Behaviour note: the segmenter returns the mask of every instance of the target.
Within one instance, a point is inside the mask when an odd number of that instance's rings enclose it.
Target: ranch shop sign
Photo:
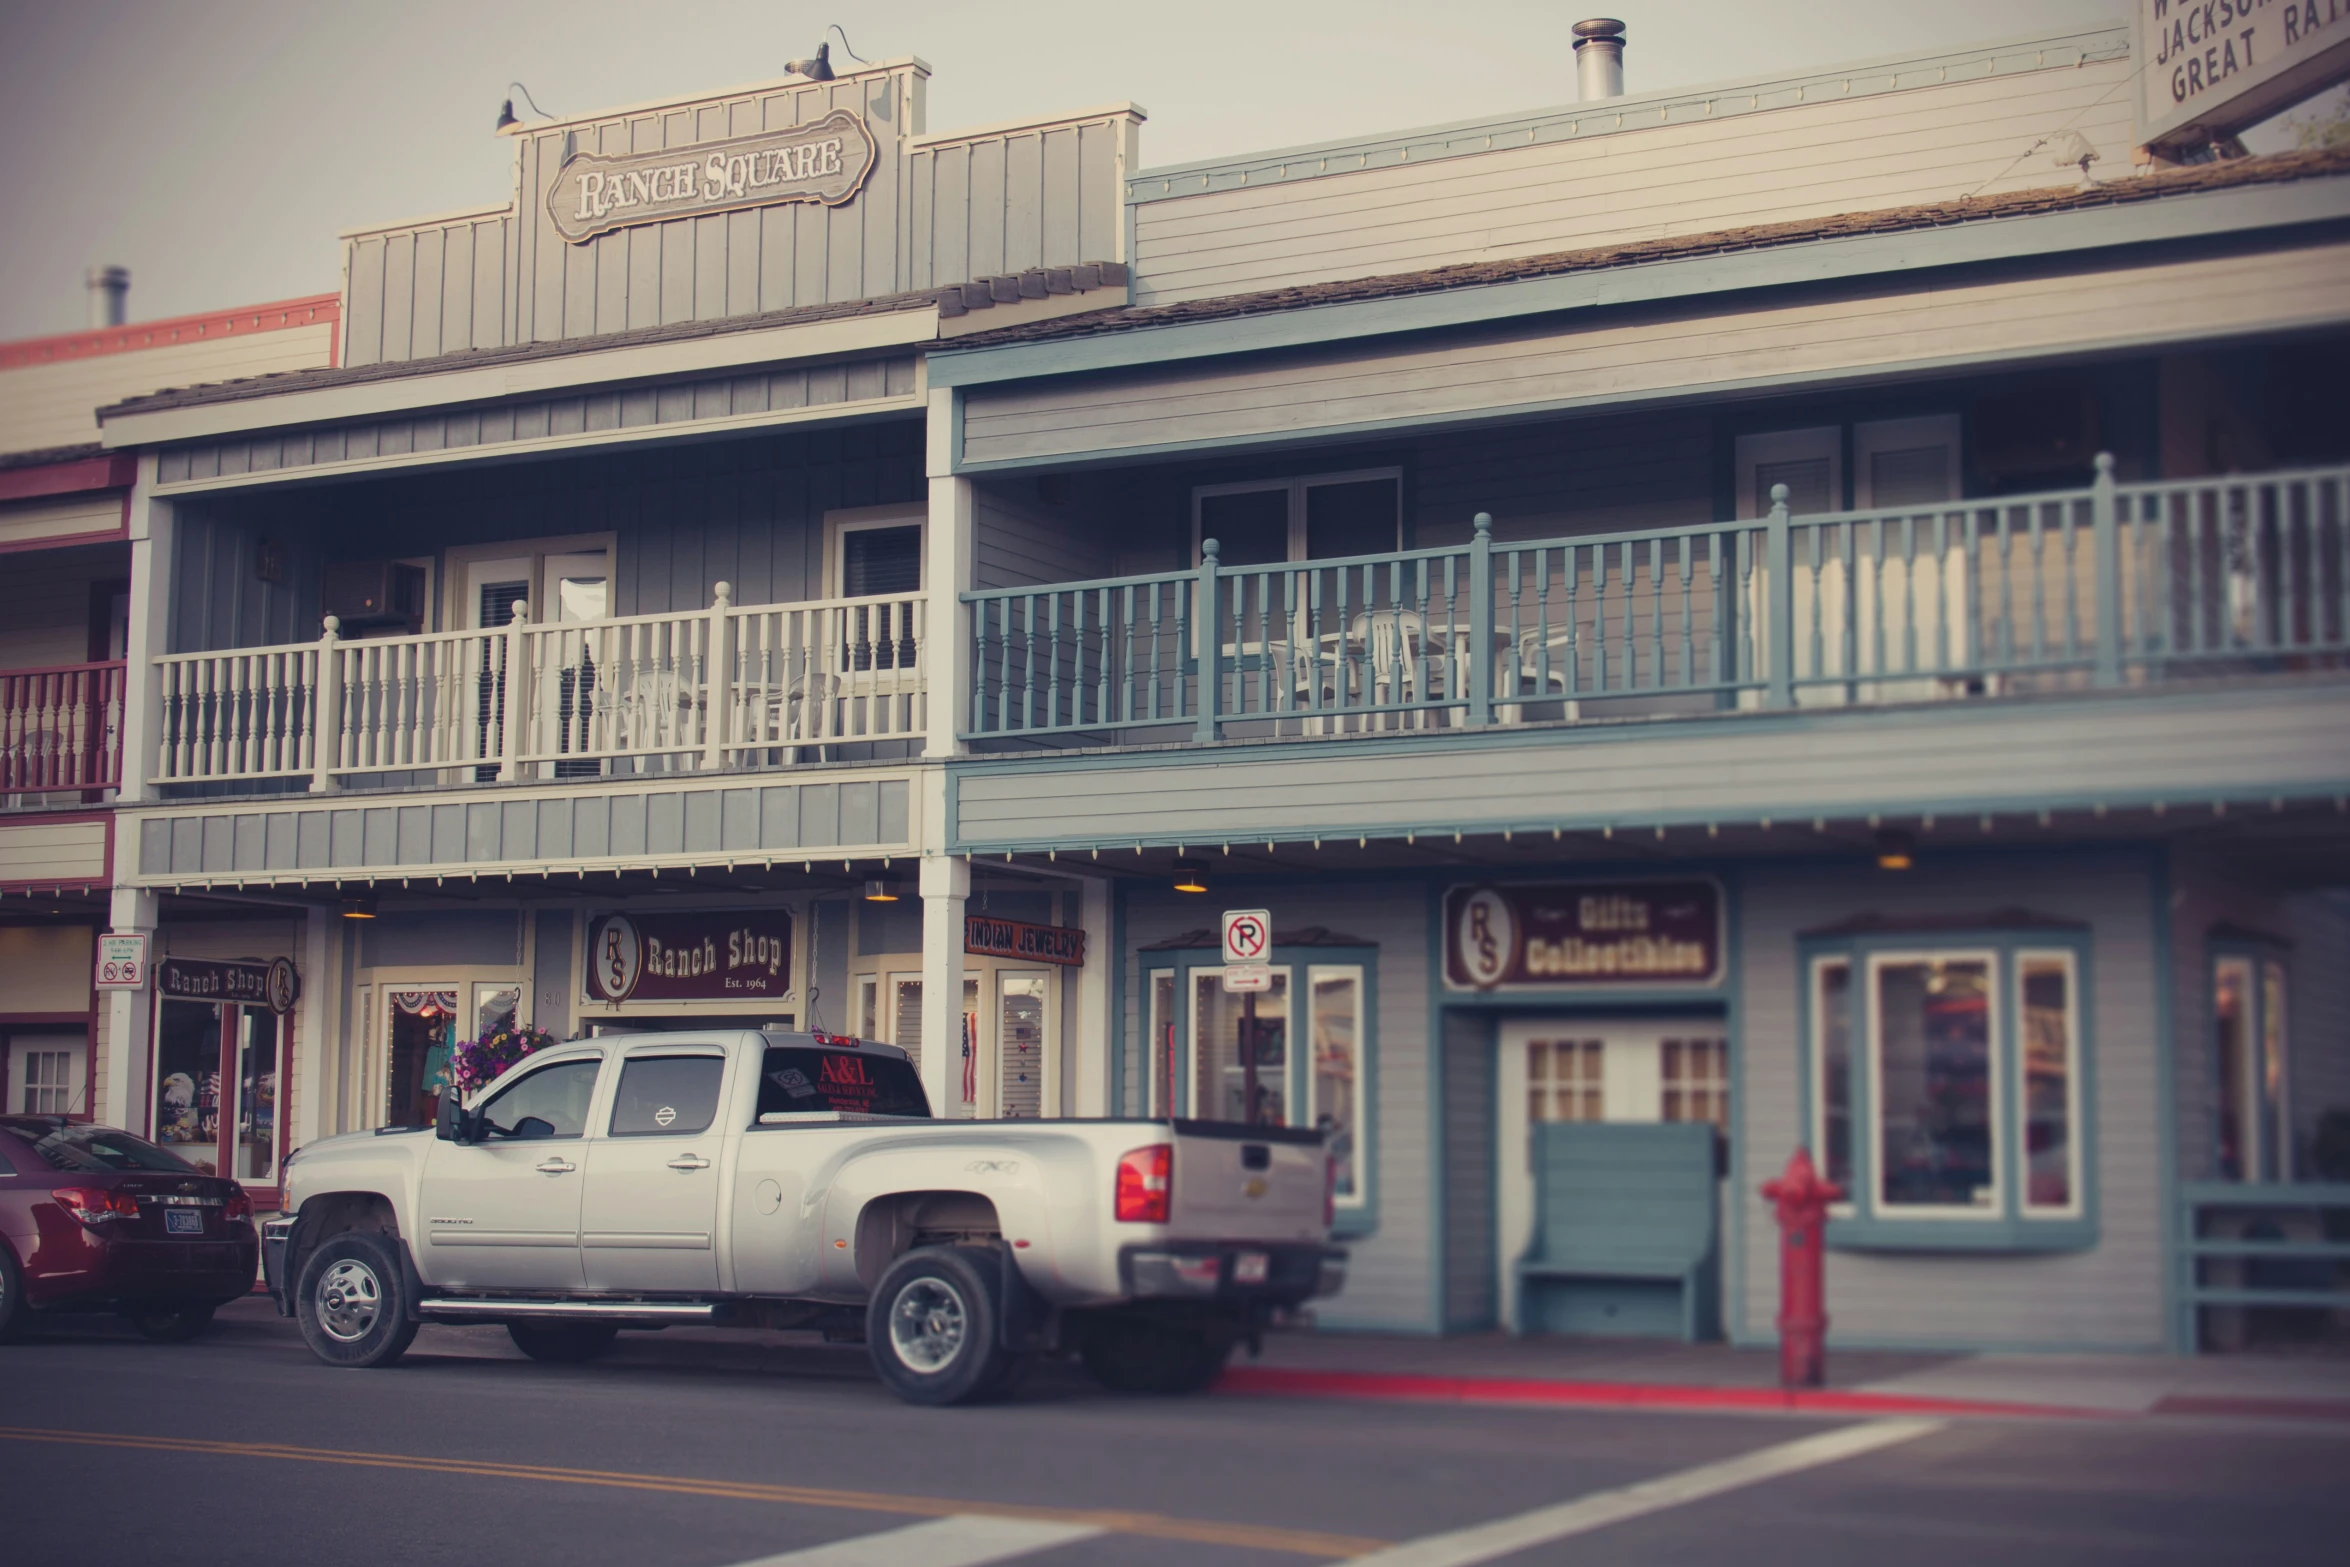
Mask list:
[[[559,235],[575,245],[626,227],[798,202],[840,206],[856,197],[878,160],[878,144],[861,116],[837,109],[807,126],[654,152],[614,156],[578,154],[563,163],[546,196],[547,211]]]
[[[586,947],[586,989],[589,1000],[608,1003],[629,1001],[784,1000],[791,988],[792,918],[787,910],[658,914],[603,914],[589,920]]]
[[[1721,978],[1723,962],[1722,896],[1710,879],[1466,887],[1452,889],[1446,897],[1446,982],[1455,989],[1641,988],[1715,984]]]

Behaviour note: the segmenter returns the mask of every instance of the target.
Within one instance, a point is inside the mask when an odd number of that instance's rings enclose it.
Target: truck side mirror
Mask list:
[[[463,1143],[472,1140],[468,1135],[470,1129],[458,1095],[453,1091],[447,1091],[439,1097],[436,1125],[436,1136],[441,1140]]]

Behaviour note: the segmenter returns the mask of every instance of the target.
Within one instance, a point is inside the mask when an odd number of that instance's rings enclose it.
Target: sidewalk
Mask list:
[[[1305,1332],[1269,1334],[1260,1360],[1237,1359],[1218,1386],[1220,1392],[1356,1399],[1585,1407],[1629,1407],[1812,1413],[2062,1418],[2185,1416],[2350,1422],[2350,1357],[1934,1354],[1830,1350],[1825,1389],[1781,1390],[1776,1350],[1721,1345],[1478,1334],[1447,1338]]]

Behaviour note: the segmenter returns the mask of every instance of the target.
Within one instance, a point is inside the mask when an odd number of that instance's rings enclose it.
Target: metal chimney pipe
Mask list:
[[[125,322],[130,274],[127,268],[116,265],[91,267],[85,276],[88,296],[88,325],[94,329],[122,326]]]
[[[1625,24],[1615,19],[1595,18],[1574,23],[1572,29],[1580,99],[1592,101],[1620,96],[1624,93],[1623,60]]]

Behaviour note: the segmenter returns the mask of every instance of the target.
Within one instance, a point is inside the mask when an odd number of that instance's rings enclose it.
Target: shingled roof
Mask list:
[[[2350,146],[2234,160],[2153,173],[2089,187],[2066,186],[1836,215],[1488,262],[1457,263],[1423,270],[1059,317],[1049,321],[970,334],[932,351],[942,355],[1017,344],[1050,342],[1284,312],[1325,305],[1398,298],[1636,265],[1844,238],[1933,229],[2013,217],[2108,208],[2226,189],[2350,175]]]

